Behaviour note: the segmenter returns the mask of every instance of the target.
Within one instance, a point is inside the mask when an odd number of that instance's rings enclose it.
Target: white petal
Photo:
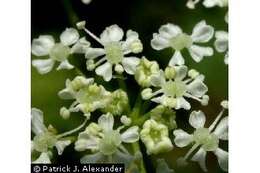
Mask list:
[[[31,128],[34,134],[37,135],[42,133],[46,131],[47,130],[44,124],[43,116],[43,112],[39,109],[35,108],[32,108],[31,111]]]
[[[45,74],[51,71],[54,65],[54,61],[51,59],[34,59],[36,60],[32,60],[32,66],[34,66],[40,74]]]
[[[180,80],[182,80],[186,77],[188,69],[186,66],[182,65],[183,66],[177,66],[173,67],[176,69],[176,74],[175,79]]]
[[[200,128],[204,127],[204,126],[206,119],[205,114],[201,111],[194,111],[190,114],[189,121],[190,125],[195,128],[197,129]]]
[[[209,47],[203,47],[195,45],[192,45],[189,49],[190,54],[193,59],[197,62],[200,62],[204,57],[205,56],[212,56],[213,54],[213,49]]]
[[[86,50],[85,57],[87,59],[94,59],[100,56],[105,55],[105,50],[101,48],[89,48]]]
[[[182,31],[180,27],[176,25],[168,23],[169,24],[162,25],[159,30],[159,33],[163,38],[170,39],[177,36],[178,34],[182,33]]]
[[[110,81],[112,78],[112,65],[108,62],[105,63],[97,67],[95,71],[97,75],[99,75],[103,77],[105,81]]]
[[[139,40],[139,36],[137,32],[130,30],[128,30],[126,36],[127,37],[126,40],[123,44],[123,48],[124,50],[129,49],[129,47],[134,41]]]
[[[179,65],[184,65],[185,62],[183,57],[180,51],[175,51],[174,55],[173,56],[170,60],[169,62],[169,66],[174,67],[172,66]]]
[[[61,33],[60,37],[61,43],[68,46],[69,45],[71,45],[77,42],[79,38],[79,34],[77,30],[73,28],[66,28],[66,30]]]
[[[131,143],[135,142],[139,140],[139,135],[138,130],[139,130],[138,126],[135,126],[128,128],[125,132],[121,134],[121,138],[123,142],[127,143]]]
[[[224,117],[219,123],[214,131],[214,135],[215,133],[219,138],[220,139],[224,140],[228,140],[228,117]]]
[[[51,164],[50,158],[48,154],[49,153],[44,153],[46,152],[42,153],[41,154],[36,160],[31,163],[35,164]]]
[[[117,25],[112,25],[108,27],[107,27],[100,36],[101,42],[104,44],[111,42],[116,42],[120,41],[123,37],[124,33],[122,29]]]
[[[112,155],[112,162],[117,163],[123,163],[127,169],[127,166],[128,168],[130,164],[133,163],[133,162],[135,158],[131,155],[127,153],[122,152],[118,150]]]
[[[75,143],[75,150],[78,151],[84,151],[88,149],[93,150],[97,150],[99,146],[98,147],[100,139],[100,138],[97,137],[89,134],[89,132],[82,132],[81,134],[80,132],[78,139]]]
[[[151,45],[153,49],[157,50],[161,50],[165,48],[169,47],[169,41],[161,36],[160,34],[154,33],[153,35],[153,39],[151,41]]]
[[[202,80],[198,78],[199,79],[196,79],[189,84],[187,85],[187,89],[190,94],[196,97],[202,97],[208,90],[207,86],[204,84]]]
[[[199,43],[203,43],[207,42],[213,37],[214,33],[214,28],[211,26],[206,24],[206,23],[204,20],[202,21],[197,24],[196,24],[194,28],[191,36],[193,41]]]
[[[100,118],[99,116],[98,123],[103,130],[105,131],[109,131],[113,129],[114,121],[114,120],[113,116],[109,113],[105,114],[103,114]]]
[[[125,71],[129,74],[133,75],[134,74],[136,70],[136,66],[139,64],[140,60],[139,58],[135,57],[126,57],[128,58],[123,58],[122,63],[123,66]]]
[[[228,33],[225,31],[217,31],[215,35],[216,39],[215,44],[214,42],[215,47],[218,52],[225,52],[228,48]]]
[[[220,166],[222,170],[227,171],[228,171],[228,152],[225,151],[219,148],[214,152],[217,157],[219,165]]]
[[[68,69],[69,70],[74,68],[74,66],[70,64],[68,60],[67,59],[63,61],[62,61],[58,67],[57,66],[57,70]]]
[[[161,86],[166,83],[166,80],[164,76],[164,73],[161,69],[160,72],[156,74],[151,76],[151,84],[156,87],[157,87]]]
[[[85,54],[87,50],[90,46],[90,42],[88,42],[85,38],[84,36],[83,38],[79,39],[75,45],[73,45],[72,49],[71,47],[71,52],[74,53]]]
[[[48,35],[40,35],[42,36],[38,36],[40,37],[36,39],[33,39],[32,44],[32,54],[36,56],[45,56],[49,54],[50,49],[54,46],[55,42],[54,38],[52,36]]]
[[[154,101],[152,102],[163,104],[164,99],[165,101],[166,96],[163,95],[163,96],[156,97],[151,99],[151,101]]]
[[[206,151],[201,148],[200,148],[196,154],[190,159],[193,161],[198,162],[200,166],[203,170],[205,172],[207,172],[206,163],[206,159],[205,161],[206,157]]]
[[[183,97],[179,97],[181,98],[177,98],[176,101],[176,109],[181,109],[182,108],[186,110],[189,110],[191,107],[190,103],[186,101]]]
[[[65,148],[66,147],[71,144],[71,141],[69,140],[64,140],[62,141],[57,141],[55,144],[55,148],[56,146],[59,155],[61,155],[63,152]]]
[[[174,141],[177,146],[180,147],[184,147],[191,143],[193,139],[192,137],[193,136],[189,134],[181,129],[176,129],[178,130],[174,130],[173,133],[175,137]]]
[[[86,155],[81,158],[80,161],[81,164],[94,163],[96,163],[100,161],[105,160],[105,156],[99,152],[96,152],[98,153]]]

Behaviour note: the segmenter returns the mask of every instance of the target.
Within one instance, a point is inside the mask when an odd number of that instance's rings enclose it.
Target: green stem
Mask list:
[[[141,152],[140,147],[138,142],[136,142],[132,144],[132,146],[134,153]],[[143,158],[142,160],[141,158],[139,167],[140,173],[146,173],[145,164],[144,166]]]
[[[79,19],[77,15],[74,11],[71,4],[71,0],[63,0],[62,3],[66,12],[67,12],[67,16],[69,20],[69,21],[72,26],[76,24],[77,21],[78,23]]]
[[[76,128],[72,130],[65,132],[61,134],[57,135],[57,138],[61,138],[72,134],[78,131],[82,128],[84,127],[88,120],[88,118],[86,118],[82,124]]]

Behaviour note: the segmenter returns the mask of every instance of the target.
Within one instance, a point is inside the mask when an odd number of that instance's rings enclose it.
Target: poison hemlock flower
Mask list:
[[[225,53],[225,57],[224,60],[225,64],[228,64],[228,32],[224,31],[217,31],[215,34],[216,39],[214,43],[215,48],[218,52],[223,53]]]
[[[95,83],[93,78],[86,78],[82,76],[76,76],[72,81],[68,79],[66,81],[66,88],[60,91],[58,94],[62,99],[75,99],[75,100],[70,107],[66,111],[72,112],[76,112],[81,111],[86,115],[84,116],[89,116],[89,112],[90,113],[98,109],[102,109],[106,107],[111,101],[111,93],[105,89],[102,85],[98,85]]]
[[[185,48],[188,49],[189,52],[194,61],[199,62],[206,56],[212,56],[213,54],[213,49],[210,47],[198,46],[197,43],[206,43],[213,37],[214,33],[214,29],[212,26],[205,24],[207,23],[203,20],[196,24],[193,30],[191,35],[184,33],[180,27],[176,25],[172,24],[169,23],[161,26],[159,30],[159,33],[155,33],[153,34],[153,38],[151,41],[151,46],[156,50],[161,50],[167,48],[172,48],[175,52],[170,61],[169,60],[169,64],[170,66],[179,65],[183,65],[185,62],[183,57],[181,53]]]
[[[51,159],[50,157],[52,154],[51,150],[55,146],[60,156],[63,152],[66,146],[70,145],[71,141],[66,139],[64,139],[54,133],[54,132],[55,131],[51,125],[48,129],[44,124],[43,113],[40,109],[32,108],[31,113],[31,123],[32,131],[35,135],[32,142],[32,153],[36,151],[36,152],[40,153],[40,155],[37,159],[32,162],[35,163],[51,163]]]
[[[159,73],[159,64],[155,61],[150,61],[144,57],[143,56],[139,64],[136,69],[135,74],[135,79],[139,85],[143,87],[147,87],[151,86],[151,79],[152,75]]]
[[[227,7],[228,5],[228,0],[204,0],[203,3],[203,5],[207,8],[211,8],[216,6],[221,7]],[[188,8],[193,9],[195,9],[196,4],[200,2],[200,0],[188,0],[187,4],[186,4]]]
[[[87,34],[93,38],[103,46],[103,48],[91,48],[87,49],[85,56],[87,60],[86,64],[88,70],[95,70],[96,74],[103,77],[105,81],[109,81],[112,79],[113,69],[120,74],[124,72],[124,71],[129,74],[132,75],[135,73],[136,67],[139,63],[140,59],[134,56],[126,57],[126,55],[132,53],[136,54],[142,52],[143,46],[139,38],[138,33],[131,30],[128,30],[126,34],[126,40],[122,41],[124,34],[123,30],[117,25],[112,25],[106,28],[102,33],[99,38],[93,34],[85,28],[85,22],[81,22],[77,24],[79,29],[85,30]],[[95,60],[101,58],[97,61]]]
[[[113,129],[114,123],[114,117],[109,113],[101,115],[98,120],[98,124],[96,123],[92,123],[87,126],[84,132],[80,133],[76,142],[75,143],[75,151],[81,151],[90,150],[93,154],[88,154],[81,158],[81,163],[112,162],[119,162],[130,163],[133,157],[127,150],[123,145],[123,143],[133,143],[139,140],[138,126],[134,126],[130,127],[122,133],[120,131],[126,127],[124,125],[119,127],[115,130]]]
[[[151,81],[153,86],[158,89],[153,92],[152,88],[147,88],[142,91],[142,98],[146,100],[151,99],[151,101],[155,102],[170,108],[179,109],[183,108],[189,110],[191,107],[190,103],[185,99],[185,97],[193,99],[199,101],[203,105],[208,105],[209,96],[205,95],[208,90],[207,86],[203,83],[204,79],[204,76],[200,74],[194,69],[188,70],[186,66],[175,66],[173,67],[167,67],[164,73],[162,70],[158,75],[153,75]]]
[[[207,152],[213,152],[217,157],[220,166],[224,171],[228,171],[228,153],[220,148],[219,147],[219,140],[228,140],[228,118],[227,116],[223,118],[222,117],[225,109],[227,109],[227,101],[222,101],[223,110],[219,114],[213,123],[211,124],[209,128],[204,127],[206,119],[205,114],[201,111],[193,111],[190,115],[189,122],[191,126],[195,128],[194,134],[189,134],[181,129],[176,129],[173,133],[175,137],[174,142],[179,147],[184,147],[192,143],[195,143],[185,157],[180,159],[179,162],[181,164],[185,164],[187,159],[194,150],[199,149],[193,156],[191,160],[199,163],[200,166],[206,173],[207,169],[205,163],[206,156]]]
[[[40,74],[45,74],[51,71],[56,61],[60,63],[58,67],[57,66],[57,70],[66,69],[72,69],[73,65],[70,64],[68,60],[69,55],[73,53],[81,53],[85,51],[90,45],[90,43],[83,38],[79,39],[79,35],[76,29],[72,28],[67,28],[60,36],[60,42],[56,44],[54,38],[50,35],[40,35],[37,39],[33,39],[32,44],[32,54],[36,56],[47,56],[48,54],[49,58],[47,59],[38,59],[32,60],[32,64],[37,70]],[[75,44],[72,48],[70,46],[72,45]]]
[[[167,152],[173,149],[173,146],[171,141],[169,137],[168,131],[168,127],[166,125],[159,123],[152,119],[145,121],[145,124],[144,122],[143,127],[140,133],[140,137],[142,141],[145,145],[146,147],[146,151],[148,155],[153,154],[157,154],[165,152]]]

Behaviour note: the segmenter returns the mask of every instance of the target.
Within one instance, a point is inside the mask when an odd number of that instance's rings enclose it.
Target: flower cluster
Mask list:
[[[204,75],[192,68],[188,68],[184,57],[183,50],[187,49],[192,59],[197,63],[201,62],[204,57],[212,57],[214,53],[213,46],[209,46],[211,40],[215,34],[214,46],[217,52],[225,54],[225,61],[227,65],[228,53],[228,32],[216,30],[203,19],[195,25],[191,34],[185,33],[178,25],[171,23],[165,24],[160,27],[158,33],[153,34],[150,42],[152,48],[158,51],[168,48],[172,49],[174,53],[165,67],[156,60],[151,60],[143,54],[143,45],[137,32],[130,29],[125,32],[116,24],[106,27],[99,37],[87,29],[85,21],[76,23],[77,28],[68,28],[60,34],[60,42],[56,42],[52,35],[41,35],[32,41],[32,54],[43,59],[33,59],[32,64],[40,74],[46,74],[53,69],[55,62],[59,62],[57,70],[65,69],[70,70],[75,68],[82,74],[66,80],[65,87],[58,92],[58,96],[62,99],[72,101],[69,107],[60,107],[60,115],[64,120],[69,120],[72,113],[84,114],[84,122],[76,128],[60,134],[51,125],[47,128],[44,124],[43,111],[32,107],[32,163],[50,163],[56,147],[58,155],[61,155],[67,146],[73,144],[75,151],[84,153],[84,156],[79,159],[81,163],[106,162],[124,162],[128,172],[139,172],[144,173],[144,164],[143,157],[167,152],[190,145],[192,146],[186,155],[177,160],[178,165],[186,165],[190,155],[192,161],[198,162],[203,171],[207,171],[205,161],[207,152],[212,152],[216,155],[221,169],[228,171],[228,153],[220,148],[220,140],[228,140],[228,117],[222,117],[228,106],[227,100],[221,103],[223,109],[212,124],[208,128],[205,126],[206,116],[202,111],[192,111],[189,118],[189,124],[196,130],[190,134],[178,127],[176,114],[181,109],[188,111],[193,108],[193,101],[199,102],[202,106],[207,106],[209,101],[208,89]],[[173,172],[164,159],[157,159],[156,173],[169,173]],[[204,0],[203,4],[207,7],[219,6],[223,7],[228,5],[226,0]],[[74,56],[83,56],[85,69],[81,69],[71,63]],[[117,79],[119,88],[114,89],[115,85],[108,87],[104,83],[116,82],[113,78]],[[188,0],[188,8],[194,8],[198,0]],[[134,83],[139,87],[140,92],[135,90],[131,93],[130,89]],[[92,39],[101,46],[94,47],[90,44]],[[87,37],[81,37],[78,30],[86,32]],[[87,5],[90,1],[81,0]],[[101,77],[101,81],[96,79],[97,75]],[[139,148],[145,147],[145,152]],[[131,84],[125,83],[131,80]]]

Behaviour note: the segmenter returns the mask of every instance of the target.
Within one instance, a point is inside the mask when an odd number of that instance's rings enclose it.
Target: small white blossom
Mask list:
[[[32,40],[32,54],[36,56],[49,56],[49,58],[47,59],[33,59],[32,64],[37,70],[40,74],[45,74],[51,71],[56,61],[61,63],[58,65],[57,70],[66,69],[72,69],[73,67],[74,66],[69,63],[68,58],[71,53],[81,53],[86,51],[86,50],[90,45],[91,44],[84,39],[86,38],[83,38],[79,39],[79,35],[76,29],[72,28],[68,28],[60,34],[60,42],[56,44],[54,38],[50,35],[41,35],[37,38]],[[72,45],[75,44],[72,48],[70,46]]]
[[[86,64],[88,70],[95,70],[96,74],[103,77],[105,81],[109,81],[112,79],[112,75],[113,67],[116,72],[120,74],[124,71],[129,74],[132,75],[135,73],[136,67],[139,63],[140,59],[136,57],[132,56],[126,57],[126,55],[132,53],[136,54],[142,52],[143,46],[139,38],[138,33],[131,30],[128,30],[126,34],[126,40],[122,41],[124,34],[123,30],[119,26],[115,25],[112,25],[108,27],[101,33],[100,38],[97,37],[84,27],[85,32],[88,34],[101,44],[104,48],[91,48],[87,49],[85,56],[87,60]],[[97,61],[94,61],[99,58],[101,58]]]
[[[121,126],[115,130],[113,129],[114,123],[114,117],[109,113],[99,116],[98,123],[92,123],[87,127],[85,131],[80,133],[76,142],[75,143],[75,150],[80,151],[91,150],[92,154],[86,155],[81,158],[81,163],[110,162],[124,162],[126,163],[133,158],[126,149],[123,145],[123,143],[133,143],[139,140],[138,126],[133,126],[126,129],[123,133],[119,132],[126,126]]]
[[[204,0],[203,3],[203,5],[207,8],[211,8],[216,6],[221,7],[227,7],[228,5],[228,0]],[[188,0],[187,4],[186,4],[188,8],[193,9],[195,9],[196,4],[200,2],[200,0]]]
[[[43,117],[43,113],[40,109],[32,108],[31,113],[31,123],[32,131],[35,135],[32,142],[32,151],[36,151],[41,153],[39,158],[32,162],[35,163],[50,163],[50,159],[49,155],[51,154],[50,151],[55,146],[57,150],[59,155],[61,155],[66,146],[70,145],[71,141],[69,140],[64,139],[60,138],[49,129],[45,127]]]
[[[188,49],[189,52],[194,61],[199,62],[206,56],[212,56],[213,54],[213,49],[210,47],[200,46],[196,44],[199,43],[207,43],[213,37],[214,33],[214,29],[212,26],[205,24],[207,23],[203,20],[196,24],[193,30],[191,35],[184,33],[180,27],[176,25],[169,23],[161,26],[159,30],[159,33],[155,33],[153,34],[153,38],[151,41],[151,46],[156,50],[161,50],[167,48],[171,48],[176,51],[170,60],[169,63],[170,66],[179,65],[183,65],[185,62],[183,57],[181,53],[185,48]]]
[[[174,78],[167,79],[165,75],[162,70],[158,75],[154,75],[151,80],[152,85],[159,90],[154,91],[150,88],[147,88],[142,91],[142,97],[146,100],[151,99],[151,101],[161,104],[168,107],[178,109],[183,108],[187,110],[191,108],[190,103],[184,98],[191,98],[200,102],[204,105],[207,105],[209,97],[205,94],[208,90],[207,86],[203,83],[204,79],[204,75],[198,75],[194,78],[187,77],[188,70],[186,66],[176,66],[171,68],[175,71],[175,75],[171,76]]]
[[[209,128],[204,127],[206,120],[205,114],[201,111],[194,111],[190,114],[189,121],[190,125],[195,128],[194,134],[189,134],[181,129],[174,130],[173,134],[174,134],[175,138],[174,140],[175,144],[179,147],[184,147],[192,143],[194,143],[193,147],[189,151],[184,158],[179,159],[179,164],[187,164],[186,161],[187,159],[194,150],[199,149],[190,160],[198,162],[202,169],[206,172],[207,170],[205,162],[207,152],[213,152],[217,157],[220,166],[224,171],[228,171],[228,153],[220,148],[219,147],[219,140],[228,140],[228,118],[227,116],[221,119],[222,116],[226,107],[226,105],[221,112],[210,126]]]
[[[221,53],[225,53],[225,57],[224,60],[225,64],[228,64],[228,32],[224,31],[217,31],[215,34],[216,41],[215,39],[214,45],[216,50]]]
[[[148,155],[153,154],[157,154],[165,152],[167,152],[173,149],[173,146],[171,141],[169,137],[168,131],[168,127],[165,125],[161,123],[159,123],[152,119],[146,121],[145,122],[142,129],[140,133],[140,137],[142,141],[145,145],[146,147],[146,151]]]
[[[82,76],[76,76],[72,81],[68,79],[66,81],[66,88],[60,91],[59,92],[58,94],[60,98],[65,99],[75,100],[72,104],[68,110],[71,112],[76,112],[81,111],[86,115],[84,116],[89,116],[89,112],[90,113],[98,109],[104,109],[112,100],[112,94],[105,89],[102,85],[98,85],[95,83],[93,78],[86,78]]]

